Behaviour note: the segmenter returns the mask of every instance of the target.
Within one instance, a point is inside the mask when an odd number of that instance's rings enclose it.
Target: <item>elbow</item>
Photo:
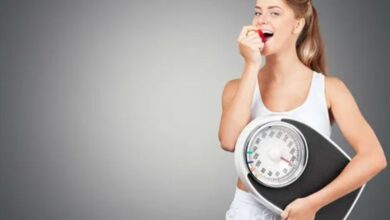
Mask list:
[[[218,137],[220,143],[220,147],[224,150],[228,152],[234,152],[235,146],[235,139],[230,137],[233,135],[227,135],[220,131]]]
[[[359,151],[358,156],[359,154],[364,157],[365,157],[367,161],[367,165],[369,165],[371,171],[374,176],[377,175],[383,171],[387,166],[387,162],[385,154],[382,151],[381,153],[377,152],[370,152],[360,153]]]
[[[376,171],[378,175],[380,173],[382,172],[386,169],[387,165],[387,161],[385,160],[381,162],[377,165]]]
[[[224,150],[228,152],[234,152],[235,146],[235,144],[231,141],[226,140],[222,139],[220,140],[221,148]]]
[[[387,166],[387,161],[385,156],[383,154],[383,159],[381,163],[381,170],[384,170]]]
[[[377,166],[377,168],[379,172],[383,170],[387,167],[387,162],[386,158],[384,154],[381,154],[381,156],[377,158],[376,162]]]
[[[380,166],[381,170],[384,170],[387,166],[387,160],[384,152],[382,151],[384,150],[382,150],[380,158],[378,161],[380,161]]]

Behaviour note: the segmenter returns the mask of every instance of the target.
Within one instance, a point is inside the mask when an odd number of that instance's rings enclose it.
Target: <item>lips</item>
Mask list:
[[[263,31],[259,30],[258,29],[258,33],[263,43],[267,41],[267,40],[273,36],[273,33],[269,32],[268,31],[263,33]]]

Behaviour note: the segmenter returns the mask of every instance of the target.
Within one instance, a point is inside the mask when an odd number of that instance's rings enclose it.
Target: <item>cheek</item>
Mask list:
[[[293,37],[293,27],[294,27],[292,23],[288,21],[283,21],[279,23],[277,28],[278,32],[278,38],[281,39],[292,39]]]

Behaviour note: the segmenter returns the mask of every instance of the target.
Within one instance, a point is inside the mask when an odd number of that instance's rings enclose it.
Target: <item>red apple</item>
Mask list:
[[[265,37],[260,29],[259,31],[258,29],[258,33],[263,43],[265,42]]]

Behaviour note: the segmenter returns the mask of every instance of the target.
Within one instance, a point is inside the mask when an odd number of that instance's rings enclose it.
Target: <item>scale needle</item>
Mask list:
[[[279,158],[286,162],[292,167],[292,165],[291,161],[288,160],[282,156]]]

